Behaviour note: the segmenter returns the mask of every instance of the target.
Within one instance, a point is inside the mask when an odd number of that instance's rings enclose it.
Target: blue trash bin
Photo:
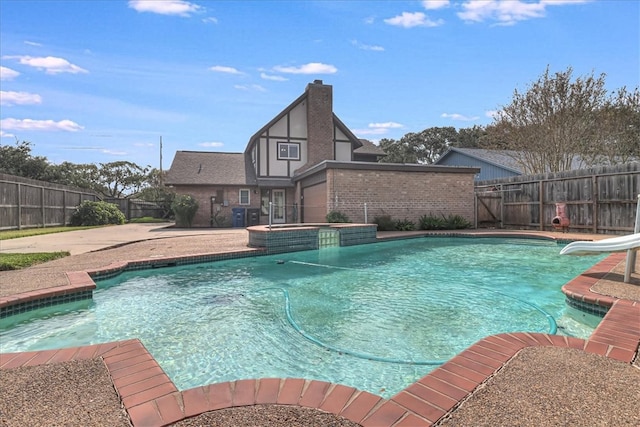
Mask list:
[[[232,208],[232,227],[245,227],[245,208]]]

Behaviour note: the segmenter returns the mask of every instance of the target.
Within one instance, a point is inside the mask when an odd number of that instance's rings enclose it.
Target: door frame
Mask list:
[[[286,191],[283,189],[271,189],[271,198],[273,210],[272,213],[272,222],[276,224],[281,224],[286,222]],[[276,193],[282,194],[282,205],[280,206],[276,205]],[[276,214],[281,208],[281,218]]]

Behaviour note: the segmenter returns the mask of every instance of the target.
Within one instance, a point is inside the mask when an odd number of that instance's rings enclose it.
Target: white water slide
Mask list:
[[[579,241],[573,242],[564,247],[560,252],[561,255],[592,255],[604,252],[627,252],[625,273],[624,278],[624,283],[630,283],[631,274],[634,270],[636,258],[636,254],[640,249],[640,193],[638,199],[634,234],[595,241]]]
[[[597,241],[577,241],[570,243],[560,251],[560,255],[594,255],[603,252],[621,252],[640,248],[640,233],[610,238]]]

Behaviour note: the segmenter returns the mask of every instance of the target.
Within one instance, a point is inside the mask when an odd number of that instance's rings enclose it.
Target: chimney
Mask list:
[[[332,86],[323,84],[322,80],[314,80],[314,82],[308,85],[306,89],[307,95],[307,127],[308,155],[307,162],[298,172],[305,170],[325,160],[331,160],[335,159],[334,149],[332,93]]]

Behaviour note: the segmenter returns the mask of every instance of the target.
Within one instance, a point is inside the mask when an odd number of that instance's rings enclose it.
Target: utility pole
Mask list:
[[[162,153],[163,149],[162,136],[160,136],[160,164],[159,168],[160,174],[159,178],[160,184],[161,186],[163,183],[163,162]]]

